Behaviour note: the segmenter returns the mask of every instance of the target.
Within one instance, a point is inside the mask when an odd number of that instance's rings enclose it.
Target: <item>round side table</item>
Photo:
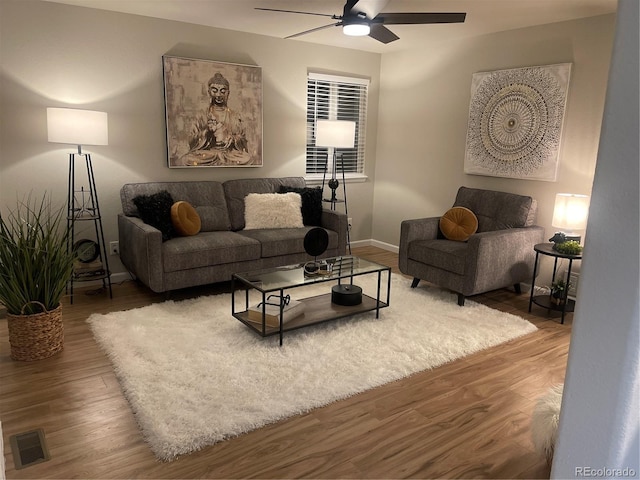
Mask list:
[[[559,259],[567,259],[569,262],[565,281],[568,286],[573,260],[582,260],[582,254],[574,255],[561,253],[553,249],[553,243],[541,243],[534,246],[536,253],[529,305],[528,311],[531,312],[533,303],[548,310],[561,311],[561,324],[564,324],[565,313],[574,311],[576,301],[568,299],[568,288],[566,289],[559,305],[552,303],[550,295],[540,295],[534,296],[536,278],[538,269],[539,255],[546,255],[554,258],[554,265],[552,279],[552,283],[556,281],[557,265]]]

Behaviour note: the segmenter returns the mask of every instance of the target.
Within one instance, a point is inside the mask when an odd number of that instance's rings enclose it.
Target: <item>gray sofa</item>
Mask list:
[[[466,241],[456,241],[445,239],[439,229],[439,217],[406,220],[401,223],[401,233],[399,251],[399,268],[402,273],[414,277],[413,287],[417,286],[421,279],[458,293],[458,305],[464,305],[465,297],[510,286],[520,293],[520,282],[531,282],[535,257],[534,245],[544,241],[544,228],[534,225],[538,203],[531,197],[496,191],[460,187],[453,206],[465,207],[475,213],[478,221],[478,230]]]
[[[304,262],[313,259],[305,252],[303,241],[307,232],[315,227],[244,230],[244,197],[250,193],[277,193],[281,186],[300,188],[305,187],[304,177],[284,177],[228,180],[224,182],[210,181],[158,182],[125,184],[121,190],[122,213],[118,215],[120,258],[123,264],[136,278],[155,292],[167,292],[172,290],[230,280],[233,273]],[[133,198],[167,190],[175,201],[185,201],[194,206],[202,222],[202,229],[197,235],[172,238],[163,243],[161,231],[141,221]],[[337,256],[346,254],[348,220],[346,214],[322,208],[321,226],[329,233],[329,245],[323,257]]]

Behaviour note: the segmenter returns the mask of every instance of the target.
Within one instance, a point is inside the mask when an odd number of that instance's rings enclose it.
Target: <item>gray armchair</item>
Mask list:
[[[478,230],[466,242],[445,239],[439,228],[439,217],[406,220],[401,223],[401,233],[399,251],[399,268],[402,273],[414,277],[412,287],[416,287],[421,279],[458,293],[458,305],[464,306],[465,297],[513,285],[517,293],[521,293],[520,282],[531,282],[535,257],[533,246],[544,241],[544,228],[534,225],[537,202],[531,197],[495,191],[460,187],[453,206],[465,207],[473,211],[478,220]]]

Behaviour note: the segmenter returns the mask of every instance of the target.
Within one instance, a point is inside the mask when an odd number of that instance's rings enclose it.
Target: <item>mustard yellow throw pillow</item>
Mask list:
[[[201,230],[201,219],[193,206],[185,201],[178,201],[173,204],[171,208],[171,220],[174,227],[180,236],[187,236],[196,235]]]
[[[470,210],[464,207],[453,207],[442,216],[439,223],[440,229],[445,237],[450,240],[459,241],[466,241],[473,234],[477,231],[478,225],[478,221],[476,215]]]

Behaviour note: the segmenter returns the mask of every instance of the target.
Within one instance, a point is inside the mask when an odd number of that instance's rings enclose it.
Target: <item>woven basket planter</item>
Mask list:
[[[20,361],[32,361],[48,358],[62,350],[64,335],[62,317],[62,305],[60,304],[57,308],[40,313],[28,315],[19,315],[7,314],[10,348],[11,346],[11,358]]]

